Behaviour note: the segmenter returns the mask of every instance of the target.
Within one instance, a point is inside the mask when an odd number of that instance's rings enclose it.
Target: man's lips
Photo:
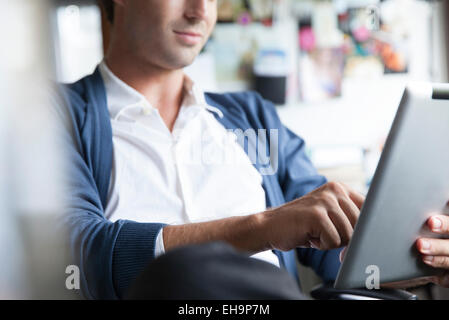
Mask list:
[[[203,38],[202,34],[190,31],[174,31],[178,39],[179,39],[184,43],[188,45],[195,45],[201,42],[202,38]]]
[[[183,35],[187,35],[197,37],[202,37],[202,34],[197,32],[189,31],[174,31],[175,33]]]

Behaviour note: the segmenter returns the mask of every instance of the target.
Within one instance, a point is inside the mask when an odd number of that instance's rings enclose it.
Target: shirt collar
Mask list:
[[[109,114],[112,119],[116,119],[124,109],[136,108],[142,112],[147,112],[155,109],[143,95],[120,79],[110,70],[104,60],[99,64],[99,69],[105,85]],[[208,105],[205,99],[204,92],[185,74],[184,81],[184,96],[183,107],[195,106],[199,106],[217,114],[221,118],[223,118],[223,114],[220,109]]]

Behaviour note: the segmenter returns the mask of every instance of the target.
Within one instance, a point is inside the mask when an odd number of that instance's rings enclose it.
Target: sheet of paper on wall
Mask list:
[[[254,19],[260,21],[271,19],[273,15],[273,0],[250,0],[251,11]]]
[[[341,96],[342,90],[342,83],[344,64],[344,54],[341,48],[318,48],[307,54],[301,55],[300,60],[300,69],[299,73],[301,92],[301,99],[305,102],[319,102],[327,99]]]
[[[312,23],[311,27],[305,25],[300,31],[300,43],[303,51],[299,59],[299,69],[300,93],[302,101],[309,102],[318,102],[341,95],[342,81],[344,65],[343,34],[338,28],[338,22],[336,13],[332,3],[325,2],[315,4],[312,16]]]

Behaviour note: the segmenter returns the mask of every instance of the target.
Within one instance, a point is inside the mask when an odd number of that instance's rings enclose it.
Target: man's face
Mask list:
[[[179,69],[191,64],[203,47],[211,34],[215,25],[217,17],[217,0],[116,0],[116,14],[122,17],[118,23],[122,22],[126,39],[123,39],[128,47],[140,59],[157,66],[168,70]]]

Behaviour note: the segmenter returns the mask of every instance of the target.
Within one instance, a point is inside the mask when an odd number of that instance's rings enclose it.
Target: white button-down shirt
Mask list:
[[[144,96],[114,75],[103,61],[100,65],[100,72],[104,80],[113,134],[113,164],[108,202],[105,212],[106,218],[112,221],[123,219],[147,223],[163,223],[173,225],[209,221],[234,216],[240,216],[261,212],[266,209],[265,196],[261,176],[251,163],[249,158],[236,140],[236,136],[217,121],[211,112],[223,116],[220,110],[207,105],[203,93],[186,76],[184,83],[184,100],[171,133],[156,108],[152,106]],[[279,260],[273,252],[267,251],[252,256],[272,263],[279,266]],[[156,239],[156,256],[164,253],[162,230]]]

